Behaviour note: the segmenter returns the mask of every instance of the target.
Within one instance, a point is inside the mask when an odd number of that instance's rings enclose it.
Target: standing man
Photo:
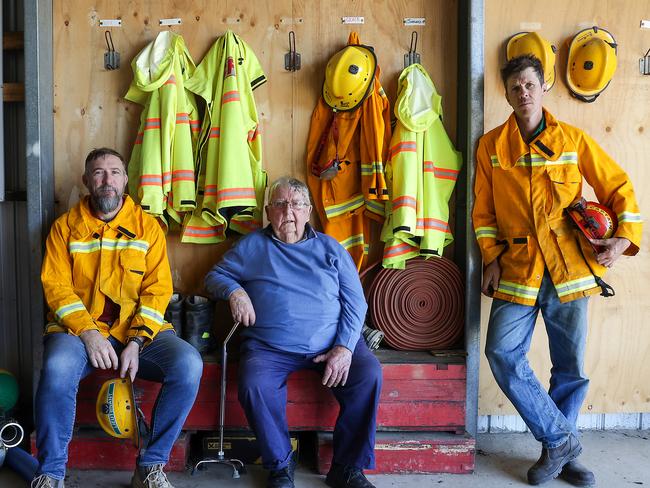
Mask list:
[[[541,105],[546,88],[541,62],[531,54],[511,59],[501,70],[507,100],[514,112],[505,123],[484,135],[478,144],[473,221],[484,264],[482,293],[494,297],[488,327],[486,354],[496,381],[515,407],[537,440],[542,443],[542,457],[528,470],[528,482],[535,486],[559,476],[578,487],[595,484],[594,474],[575,460],[583,450],[577,437],[576,420],[589,385],[583,368],[587,326],[587,296],[601,291],[601,274],[623,254],[634,255],[639,251],[642,224],[632,185],[624,171],[583,131],[559,121]],[[581,198],[583,178],[592,186],[599,201],[618,215],[618,228],[613,238],[590,241],[601,249],[597,254],[579,242],[563,210]],[[549,392],[545,391],[529,366],[527,355],[537,315],[541,311],[547,331],[552,365]]]
[[[335,427],[333,463],[325,481],[333,488],[372,488],[362,469],[374,467],[374,445],[377,409],[382,381],[381,366],[360,335],[367,307],[356,268],[349,253],[333,238],[313,230],[308,222],[311,210],[309,192],[305,184],[293,178],[281,178],[271,186],[266,213],[270,223],[268,227],[241,238],[206,277],[206,288],[213,297],[229,301],[234,320],[245,326],[239,368],[239,398],[259,444],[264,467],[270,470],[267,488],[292,488],[295,464],[286,419],[286,381],[289,374],[302,368],[318,371],[322,376],[322,384],[330,387],[341,408]]]
[[[41,276],[46,300],[51,311],[45,333],[43,363],[35,404],[36,442],[40,466],[31,487],[44,488],[62,488],[64,483],[68,444],[72,436],[77,392],[80,380],[96,368],[118,370],[121,377],[128,375],[162,383],[151,421],[151,432],[147,448],[140,453],[131,486],[135,488],[172,488],[162,469],[196,396],[202,371],[202,361],[197,351],[174,334],[172,326],[162,320],[172,292],[171,272],[167,257],[165,237],[158,223],[123,193],[127,183],[126,166],[123,157],[111,148],[94,149],[86,158],[83,181],[90,195],[55,221],[48,237]]]

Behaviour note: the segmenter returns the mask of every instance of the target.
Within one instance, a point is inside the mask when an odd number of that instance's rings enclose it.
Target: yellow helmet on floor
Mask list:
[[[567,82],[572,95],[579,100],[590,103],[594,101],[609,84],[616,70],[617,64],[617,43],[610,32],[595,26],[577,33],[570,42],[567,60]]]
[[[361,45],[349,45],[338,52],[330,59],[327,65],[322,92],[325,103],[335,111],[349,111],[358,107],[367,97],[371,89],[377,65],[375,53],[372,47]]]
[[[99,423],[105,432],[114,437],[119,438],[127,438],[132,439],[136,448],[139,448],[140,437],[138,421],[138,409],[136,405],[133,390],[133,385],[129,377],[108,380],[103,384],[98,395],[96,405],[96,415]]]
[[[544,73],[544,81],[547,86],[547,91],[551,89],[555,82],[556,75],[555,71],[556,47],[536,32],[521,32],[512,36],[508,41],[506,47],[506,55],[507,61],[519,56],[531,54],[540,60]]]

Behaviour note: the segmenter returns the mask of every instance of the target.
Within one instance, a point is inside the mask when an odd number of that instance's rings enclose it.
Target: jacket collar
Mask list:
[[[102,227],[107,226],[129,239],[133,239],[142,233],[138,219],[135,212],[136,206],[130,196],[125,195],[122,207],[116,216],[110,222],[105,222],[95,217],[92,213],[89,201],[89,196],[85,196],[77,205],[70,210],[68,221],[71,232],[71,236],[75,239],[86,239],[91,235],[98,232]]]
[[[563,130],[558,121],[552,114],[545,109],[543,109],[546,127],[530,144],[526,144],[522,137],[517,124],[514,111],[510,116],[503,127],[497,138],[496,145],[496,153],[500,166],[508,168],[513,167],[520,158],[530,152],[533,155],[538,155],[549,161],[555,161],[562,155],[566,143],[566,139]]]

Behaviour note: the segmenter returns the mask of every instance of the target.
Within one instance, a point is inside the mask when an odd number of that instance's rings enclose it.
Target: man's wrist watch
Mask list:
[[[133,342],[137,343],[139,348],[140,353],[141,352],[145,344],[144,338],[133,336],[127,340],[127,344]]]

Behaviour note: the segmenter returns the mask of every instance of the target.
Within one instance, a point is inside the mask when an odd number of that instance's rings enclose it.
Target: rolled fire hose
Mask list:
[[[442,256],[428,259],[416,258],[408,260],[405,269],[381,269],[377,271],[367,292],[367,296],[372,324],[385,335],[384,341],[393,348],[400,350],[432,350],[449,349],[457,346],[463,332],[464,314],[464,289],[459,268],[450,260]],[[362,280],[371,269],[363,273]]]

